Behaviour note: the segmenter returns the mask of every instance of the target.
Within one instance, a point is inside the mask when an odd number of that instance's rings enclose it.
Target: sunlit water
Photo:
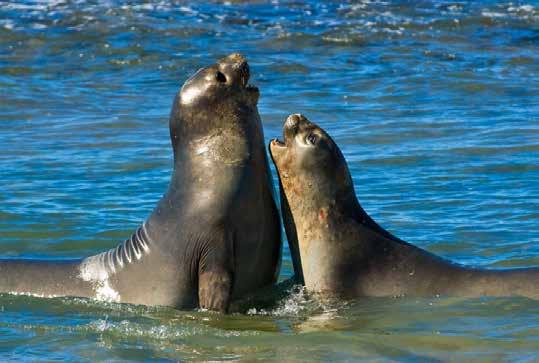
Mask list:
[[[285,116],[299,111],[328,130],[341,147],[349,163],[361,204],[378,222],[398,236],[428,250],[461,263],[490,267],[539,266],[539,5],[533,2],[459,1],[321,3],[315,2],[180,3],[148,2],[133,6],[109,1],[55,2],[0,2],[0,256],[79,257],[105,250],[126,239],[147,216],[168,185],[172,159],[168,135],[168,115],[174,94],[185,79],[197,69],[235,50],[244,53],[250,61],[254,83],[261,88],[260,110],[267,139],[280,135]],[[536,361],[539,356],[539,302],[520,298],[464,299],[364,299],[354,302],[317,300],[299,288],[285,285],[263,297],[236,303],[239,313],[226,316],[214,313],[108,304],[72,298],[48,299],[0,295],[0,360],[66,359],[75,361],[143,359],[189,360],[349,361],[359,359],[399,361],[451,360],[456,361]],[[281,282],[292,275],[289,253],[285,247]]]

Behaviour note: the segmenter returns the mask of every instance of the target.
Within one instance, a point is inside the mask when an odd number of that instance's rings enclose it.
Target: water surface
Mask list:
[[[126,238],[147,217],[167,186],[173,161],[168,136],[168,115],[174,94],[192,72],[235,50],[244,53],[250,61],[254,83],[261,88],[260,110],[267,140],[279,135],[287,114],[300,111],[329,131],[341,147],[349,163],[359,200],[371,216],[394,234],[432,252],[461,263],[487,267],[539,266],[539,5],[535,2],[466,1],[256,2],[158,2],[126,3],[112,1],[70,2],[58,1],[0,1],[0,256],[81,257],[112,247]],[[0,354],[3,360],[72,360],[76,361],[148,359],[167,360],[350,361],[360,359],[384,361],[535,361],[539,353],[539,302],[520,298],[452,299],[365,299],[356,302],[318,301],[300,289],[288,286],[272,303],[253,301],[242,304],[243,313],[227,316],[203,312],[109,304],[78,299],[47,299],[0,295]],[[293,274],[289,253],[285,248],[281,282]]]

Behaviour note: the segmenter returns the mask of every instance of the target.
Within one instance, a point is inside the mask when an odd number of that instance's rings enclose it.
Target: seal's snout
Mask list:
[[[289,129],[293,129],[297,130],[300,124],[305,118],[303,115],[299,114],[292,114],[290,115],[289,115],[285,122],[285,128]]]
[[[250,73],[249,66],[245,57],[238,53],[234,53],[222,59],[218,62],[218,66],[219,70],[226,78],[226,82],[232,85],[237,85],[241,87],[246,87],[249,81]]]
[[[298,132],[302,125],[307,121],[306,117],[301,114],[292,114],[288,116],[285,122],[283,130],[283,135],[286,143],[288,144],[289,140],[293,139]]]
[[[233,53],[220,60],[222,61],[219,62],[239,63],[247,63],[247,61],[245,57],[242,54],[238,53]]]

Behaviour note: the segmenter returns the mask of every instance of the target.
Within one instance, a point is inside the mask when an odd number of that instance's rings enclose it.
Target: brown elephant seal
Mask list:
[[[327,133],[301,115],[290,115],[284,126],[284,142],[273,140],[270,144],[270,151],[280,178],[282,214],[291,250],[296,273],[310,291],[346,297],[375,296],[462,296],[466,297],[519,295],[539,299],[539,268],[494,270],[465,267],[448,261],[396,238],[373,221],[361,207],[355,195],[353,184],[346,162],[339,148]]]
[[[164,305],[179,308],[201,307],[226,312],[231,299],[273,283],[279,271],[281,255],[281,230],[278,212],[273,196],[273,188],[257,104],[259,93],[256,87],[248,85],[249,69],[247,61],[240,54],[232,54],[213,65],[202,69],[186,81],[174,100],[170,117],[170,132],[174,155],[174,169],[168,189],[153,212],[131,238],[109,251],[80,260],[54,261],[11,259],[0,260],[0,292],[53,296],[79,296],[146,305]]]

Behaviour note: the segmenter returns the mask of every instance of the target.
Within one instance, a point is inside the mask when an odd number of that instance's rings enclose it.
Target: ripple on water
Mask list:
[[[538,6],[530,1],[389,2],[385,1],[333,2],[196,2],[178,4],[162,1],[128,4],[104,2],[14,1],[0,3],[0,222],[0,256],[80,257],[112,247],[129,235],[151,211],[168,184],[172,159],[167,122],[171,102],[181,83],[198,68],[234,50],[248,55],[254,83],[261,87],[260,110],[267,139],[282,135],[282,124],[289,113],[301,112],[328,130],[340,145],[349,163],[359,201],[380,224],[403,239],[458,262],[494,267],[519,267],[539,265],[538,163],[539,61],[537,47]],[[537,303],[523,299],[364,299],[354,302],[324,301],[286,283],[267,295],[238,303],[237,313],[227,316],[200,311],[180,312],[171,309],[97,303],[82,299],[42,299],[1,295],[0,354],[3,360],[217,360],[318,361],[534,360],[537,355]],[[292,275],[290,255],[286,250],[280,282]]]

